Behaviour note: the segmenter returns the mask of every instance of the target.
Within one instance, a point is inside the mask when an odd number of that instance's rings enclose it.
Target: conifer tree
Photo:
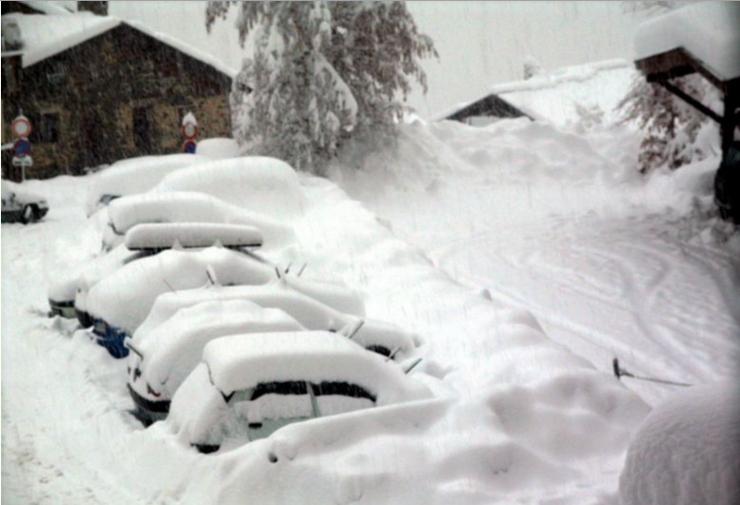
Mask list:
[[[237,138],[252,145],[252,152],[285,159],[299,169],[319,173],[351,136],[367,132],[392,135],[405,109],[402,102],[411,90],[412,80],[418,81],[426,92],[426,76],[420,64],[420,58],[437,55],[431,39],[419,32],[404,2],[344,2],[312,1],[308,2],[208,2],[206,25],[210,28],[217,19],[226,17],[232,5],[239,9],[237,25],[242,45],[250,36],[255,50],[245,62],[236,82],[232,102]]]

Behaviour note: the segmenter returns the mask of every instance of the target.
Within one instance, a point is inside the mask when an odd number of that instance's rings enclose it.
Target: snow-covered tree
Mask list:
[[[671,93],[659,84],[647,82],[644,76],[637,75],[629,92],[619,105],[624,114],[624,121],[629,122],[635,121],[646,134],[642,141],[639,160],[640,169],[643,173],[660,166],[666,166],[673,169],[706,156],[708,152],[699,152],[693,147],[702,126],[710,120],[703,114]],[[700,75],[695,74],[673,80],[673,84],[691,96],[696,97],[703,103],[712,104],[719,98],[717,90]]]
[[[625,122],[636,122],[646,133],[641,145],[639,161],[640,169],[643,173],[660,166],[665,166],[674,169],[709,154],[694,146],[702,126],[708,122],[708,118],[657,83],[650,83],[641,75],[637,75],[629,92],[618,106],[624,114]],[[674,84],[690,95],[707,104],[711,104],[718,99],[717,90],[711,84],[698,74],[674,79]],[[630,13],[649,17],[662,14],[693,2],[673,2],[649,0],[651,1],[623,2],[624,9]]]
[[[537,60],[531,56],[527,56],[524,61],[523,74],[524,80],[528,80],[534,77],[541,75],[545,73],[544,69],[538,60]]]
[[[321,173],[327,161],[336,155],[343,142],[359,132],[392,134],[405,108],[401,102],[411,90],[412,80],[418,81],[426,92],[426,77],[419,62],[421,58],[436,54],[431,38],[419,33],[404,2],[343,2],[312,1],[308,2],[209,2],[207,10],[207,26],[226,16],[233,3],[240,9],[237,24],[242,45],[249,37],[255,46],[252,56],[246,60],[236,82],[232,104],[238,109],[235,113],[237,139],[251,145],[254,153],[274,156],[290,162],[298,169]]]

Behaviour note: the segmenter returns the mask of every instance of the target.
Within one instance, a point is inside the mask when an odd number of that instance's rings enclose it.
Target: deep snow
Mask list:
[[[364,294],[367,316],[391,322],[425,340],[426,359],[413,375],[432,390],[436,399],[352,413],[289,426],[270,437],[213,457],[199,455],[177,438],[168,422],[145,429],[126,411],[134,406],[127,393],[125,361],[116,361],[65,321],[45,318],[47,286],[61,273],[87,261],[99,247],[99,235],[85,221],[84,192],[96,176],[26,183],[50,200],[51,210],[46,220],[36,226],[2,225],[3,500],[10,504],[151,503],[163,504],[322,503],[432,504],[535,503],[614,503],[628,443],[654,402],[671,394],[670,387],[611,376],[611,359],[615,353],[630,372],[698,383],[730,377],[738,362],[738,284],[733,242],[722,243],[701,214],[706,196],[693,204],[691,194],[709,195],[713,160],[642,182],[630,169],[637,138],[627,129],[599,126],[576,133],[525,121],[506,121],[481,130],[450,123],[406,125],[395,153],[377,152],[373,172],[338,171],[334,178],[363,204],[349,198],[335,182],[300,176],[302,218],[294,217],[296,244],[281,253],[280,265],[309,263],[305,278],[341,281]]]

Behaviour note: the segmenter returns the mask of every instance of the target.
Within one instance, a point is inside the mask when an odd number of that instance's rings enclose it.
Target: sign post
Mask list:
[[[182,133],[185,138],[185,140],[182,146],[182,152],[186,153],[195,154],[197,147],[197,142],[195,139],[198,133],[198,125],[195,116],[189,111],[184,117],[182,123]]]
[[[26,168],[33,167],[33,160],[30,155],[31,151],[31,144],[28,138],[32,130],[32,127],[29,119],[21,114],[12,121],[11,126],[12,133],[16,139],[14,143],[14,147],[15,155],[12,160],[12,166],[21,168],[21,180],[25,182]]]

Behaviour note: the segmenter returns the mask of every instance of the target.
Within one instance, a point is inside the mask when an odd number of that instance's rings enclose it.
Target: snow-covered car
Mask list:
[[[171,250],[130,263],[100,281],[90,288],[85,300],[86,310],[93,323],[93,333],[98,343],[107,348],[114,357],[126,357],[128,350],[123,344],[124,338],[132,335],[147,317],[157,297],[169,291],[181,295],[190,290],[213,284],[228,286],[261,285],[276,279],[279,273],[273,266],[250,254],[219,247],[213,247],[193,252],[177,250]],[[285,280],[292,288],[337,310],[360,316],[364,315],[364,304],[359,294],[342,286],[299,278],[294,276],[286,276]]]
[[[167,292],[157,297],[148,315],[135,332],[131,341],[134,346],[144,348],[149,346],[148,340],[158,327],[176,315],[179,311],[205,303],[235,300],[248,301],[266,309],[279,309],[286,313],[308,330],[319,330],[337,332],[351,328],[358,328],[352,334],[352,340],[368,350],[401,363],[415,357],[420,343],[418,338],[391,324],[342,312],[313,296],[304,289],[306,284],[297,279],[284,277],[263,285],[221,286],[213,286],[177,292]]]
[[[304,213],[305,200],[298,176],[293,168],[282,160],[266,157],[241,157],[239,158],[213,161],[179,170],[164,177],[154,190],[156,192],[190,191],[208,194],[236,206],[286,221],[301,217]]]
[[[125,234],[136,225],[150,223],[201,223],[224,224],[252,226],[260,230],[263,236],[263,248],[276,248],[285,246],[295,241],[295,235],[293,229],[279,221],[259,213],[249,211],[206,194],[194,192],[153,192],[123,197],[111,202],[108,208],[108,225],[103,237],[104,249],[111,249],[123,242]]]
[[[19,222],[25,224],[38,221],[44,217],[48,212],[49,206],[46,199],[22,188],[21,185],[4,180],[1,181],[2,201],[2,223],[12,223]]]
[[[91,216],[102,207],[106,206],[113,200],[122,196],[143,193],[156,186],[165,176],[183,168],[207,162],[211,159],[204,156],[192,154],[173,154],[165,155],[139,157],[120,161],[103,170],[96,178],[87,195],[87,215]]]
[[[115,248],[107,254],[101,254],[83,268],[82,272],[69,275],[51,284],[48,293],[51,314],[71,318],[76,316],[84,328],[93,325],[86,308],[86,298],[90,288],[103,278],[119,269],[129,262],[175,247],[184,249],[193,248],[204,248],[219,244],[224,247],[236,248],[257,246],[261,241],[261,233],[255,228],[236,225],[215,225],[200,223],[158,223],[138,225],[129,230],[125,238],[126,243]]]
[[[240,335],[220,338],[209,343],[204,349],[203,360],[179,388],[172,401],[168,420],[179,438],[205,454],[267,437],[282,427],[297,422],[370,408],[429,398],[431,394],[427,388],[406,375],[403,370],[341,336],[330,332],[287,332],[283,333]]]
[[[221,337],[238,334],[304,331],[303,326],[282,310],[271,308],[266,309],[246,300],[229,300],[202,303],[179,311],[149,334],[138,346],[130,338],[124,343],[131,351],[128,358],[128,388],[137,408],[137,417],[146,425],[166,417],[171,399],[179,387],[201,360],[203,349],[209,342]]]

